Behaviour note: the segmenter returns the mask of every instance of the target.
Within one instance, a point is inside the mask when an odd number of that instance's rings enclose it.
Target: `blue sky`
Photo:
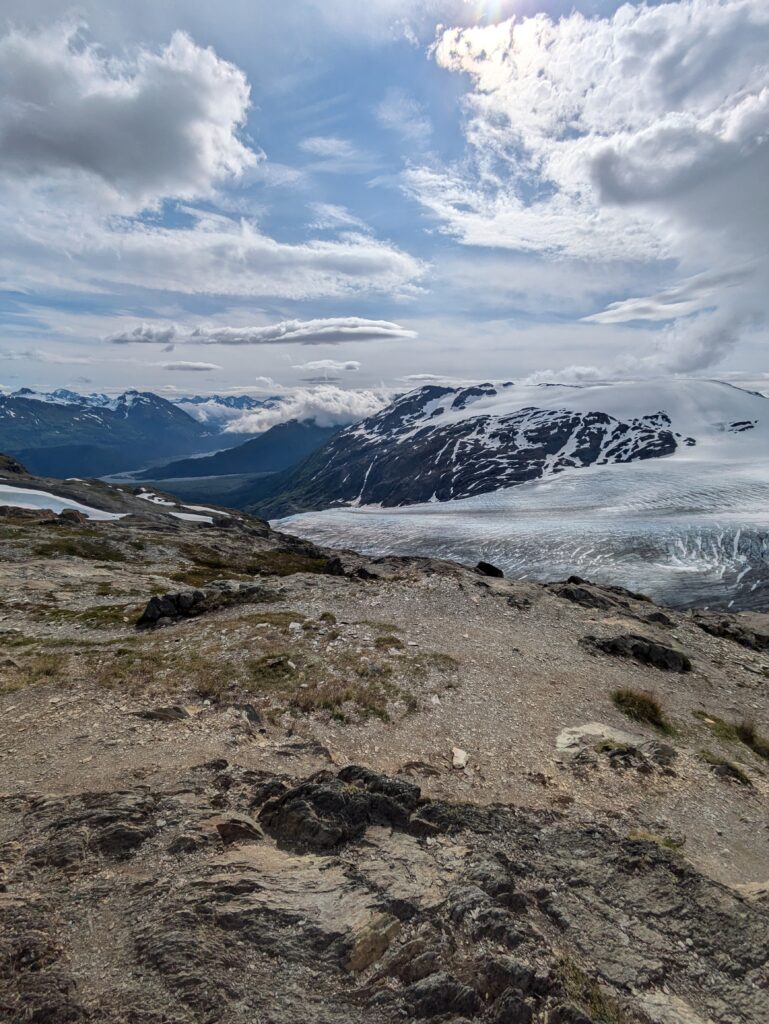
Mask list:
[[[348,389],[399,388],[428,377],[574,380],[679,373],[718,375],[766,370],[769,92],[769,17],[764,0],[685,0],[659,5],[457,0],[294,0],[284,3],[188,0],[80,3],[6,0],[0,32],[0,384],[114,389],[130,385],[188,392],[314,387],[322,380]]]

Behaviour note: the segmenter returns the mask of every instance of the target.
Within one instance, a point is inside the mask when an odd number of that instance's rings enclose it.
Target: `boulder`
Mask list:
[[[418,1018],[430,1018],[452,1013],[474,1016],[480,1010],[481,1000],[473,989],[444,972],[437,972],[409,986],[405,993],[407,1004],[413,1017]]]
[[[499,568],[492,564],[485,561],[479,561],[476,566],[476,572],[484,576],[495,578],[504,578],[504,572]]]
[[[260,824],[283,846],[325,851],[340,846],[362,835],[371,824],[385,825],[406,830],[411,816],[420,799],[420,788],[401,779],[391,779],[355,765],[342,768],[336,776],[326,770],[318,773],[306,782],[267,802],[259,814]]]
[[[150,599],[136,624],[138,629],[149,628],[188,618],[193,618],[218,609],[242,603],[254,603],[265,600],[269,594],[261,585],[226,580],[216,581],[206,588],[156,595]]]
[[[682,673],[691,672],[692,666],[690,658],[682,652],[667,645],[637,634],[624,634],[608,638],[592,636],[586,636],[581,643],[590,649],[614,656],[629,658],[663,671]]]
[[[734,616],[697,612],[694,619],[699,628],[713,636],[730,640],[746,648],[757,651],[769,651],[769,634],[753,629],[745,622]]]

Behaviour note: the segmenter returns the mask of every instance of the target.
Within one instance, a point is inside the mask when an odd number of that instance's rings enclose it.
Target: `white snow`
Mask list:
[[[230,517],[230,513],[204,506],[184,504],[183,508],[197,512],[210,513],[215,516]]]
[[[278,527],[324,544],[356,548],[370,554],[408,554],[447,557],[474,564],[481,558],[498,565],[512,577],[552,580],[574,573],[600,581],[620,584],[672,603],[727,603],[727,597],[742,607],[769,607],[769,399],[717,381],[670,379],[573,387],[514,386],[475,400],[468,409],[450,410],[450,395],[442,413],[428,421],[436,425],[486,415],[497,417],[525,409],[606,413],[624,421],[664,412],[671,418],[673,431],[696,440],[694,447],[680,443],[672,457],[573,469],[535,481],[473,497],[394,508],[359,507],[302,514],[281,521]],[[750,429],[734,432],[734,424],[750,424]]]
[[[209,516],[173,511],[169,513],[169,514],[181,520],[192,522],[204,522],[209,524],[213,524],[213,518]]]
[[[145,500],[157,505],[169,507],[176,507],[176,503],[162,498],[153,492],[149,491],[143,491],[135,496],[141,499]]]
[[[39,490],[18,488],[6,485],[0,485],[0,504],[23,509],[47,509],[56,513],[69,509],[81,512],[89,518],[95,520],[117,520],[123,518],[123,514],[105,512],[63,497]]]

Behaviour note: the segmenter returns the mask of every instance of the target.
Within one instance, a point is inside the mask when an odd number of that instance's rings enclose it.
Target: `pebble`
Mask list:
[[[457,747],[452,747],[452,767],[456,769],[463,769],[468,765],[469,755],[465,750]]]

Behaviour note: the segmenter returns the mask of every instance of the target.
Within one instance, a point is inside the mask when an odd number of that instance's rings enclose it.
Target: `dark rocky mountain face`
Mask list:
[[[338,431],[338,427],[320,427],[312,422],[291,421],[286,423],[278,424],[257,437],[236,446],[203,458],[194,458],[175,461],[165,466],[154,468],[140,475],[139,479],[160,480],[238,474],[274,473],[295,465],[321,447]],[[233,439],[238,435],[228,434],[221,439]]]
[[[266,508],[271,514],[350,503],[392,506],[469,497],[532,480],[570,468],[671,456],[679,443],[694,443],[675,434],[665,411],[623,420],[600,411],[580,412],[529,407],[506,414],[471,414],[473,401],[499,393],[490,385],[460,389],[430,386],[405,395],[378,414],[340,432],[292,476],[279,482],[281,488],[261,497],[254,492],[255,507]],[[451,411],[465,412],[461,417],[444,416]]]
[[[78,396],[71,392],[40,396],[25,389],[14,394],[0,396],[0,448],[24,462],[32,472],[50,476],[99,475],[131,468],[158,456],[192,453],[206,447],[214,437],[210,430],[173,404],[154,394],[131,391],[111,400],[101,396]]]

